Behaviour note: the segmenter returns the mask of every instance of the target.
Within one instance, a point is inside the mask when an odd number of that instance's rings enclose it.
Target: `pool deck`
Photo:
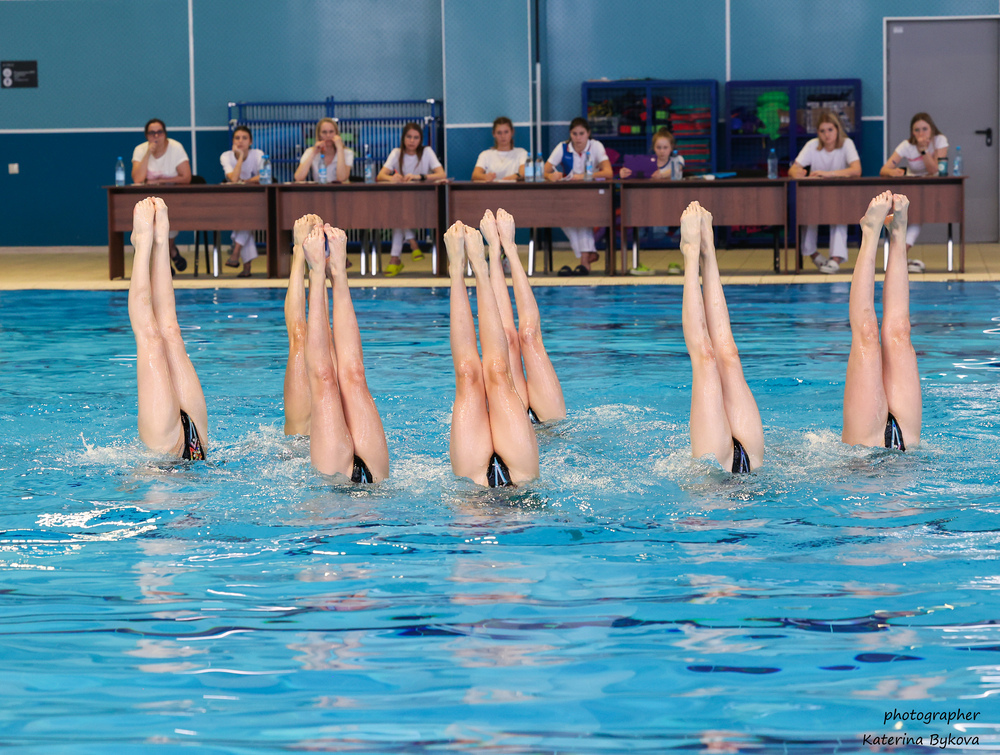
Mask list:
[[[59,290],[122,290],[128,288],[129,279],[108,280],[108,255],[106,247],[0,247],[0,290],[54,289]],[[772,269],[773,252],[769,249],[721,249],[717,254],[724,284],[773,285],[849,282],[857,250],[852,248],[849,263],[836,275],[820,275],[807,260],[808,270],[799,274],[775,274]],[[924,260],[927,273],[911,275],[911,281],[1000,281],[1000,244],[966,244],[966,273],[946,272],[946,252],[943,244],[917,245],[910,256]],[[187,270],[174,278],[174,286],[179,289],[216,288],[286,288],[288,279],[265,278],[263,258],[255,262],[256,271],[250,279],[236,278],[237,269],[227,267],[218,279],[202,274],[197,278],[192,276],[191,252],[182,246],[182,252],[189,262]],[[448,286],[447,278],[432,276],[429,254],[415,264],[404,254],[405,271],[395,278],[359,276],[358,255],[352,254],[353,267],[349,272],[351,287],[395,287],[426,288]],[[612,277],[594,274],[584,277],[562,277],[539,274],[531,278],[534,285],[581,285],[592,286],[615,285],[680,285],[684,279],[682,275],[622,276]],[[671,262],[683,263],[678,250],[649,250],[642,252],[641,259],[645,265],[663,273]],[[554,265],[557,270],[564,264],[576,266],[571,251],[557,249],[554,253]],[[132,259],[131,247],[126,246],[126,276],[130,275]],[[598,265],[603,268],[604,253]]]

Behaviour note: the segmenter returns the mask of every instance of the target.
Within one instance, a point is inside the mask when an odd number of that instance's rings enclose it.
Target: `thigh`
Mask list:
[[[389,476],[389,457],[384,429],[378,410],[363,377],[359,380],[346,378],[340,381],[343,411],[354,446],[354,453],[366,463],[377,481],[381,481]]]
[[[876,447],[884,445],[884,430],[888,415],[888,406],[882,379],[882,359],[877,347],[864,348],[853,342],[848,362],[844,396],[843,429],[842,440],[851,445],[861,445]]]
[[[164,344],[160,337],[149,338],[137,335],[136,339],[137,351],[138,423],[140,440],[151,450],[158,453],[178,453],[183,433],[180,418],[180,406],[173,382]]]
[[[565,400],[559,379],[543,345],[539,342],[530,342],[523,343],[521,353],[524,364],[528,389],[528,399],[529,405],[541,422],[565,418],[566,414]]]
[[[486,470],[494,450],[490,429],[490,420],[486,402],[485,390],[480,376],[478,387],[473,383],[457,387],[452,417],[450,441],[450,453],[453,471],[457,476],[468,478],[482,485],[487,485]]]

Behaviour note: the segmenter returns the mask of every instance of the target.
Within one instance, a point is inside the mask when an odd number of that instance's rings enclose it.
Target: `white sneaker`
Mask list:
[[[925,272],[925,264],[921,260],[913,259],[908,260],[908,272],[913,273],[921,273]]]
[[[817,252],[810,257],[818,269],[822,270],[823,265],[827,264],[829,261],[827,257],[821,253]]]
[[[840,264],[838,260],[834,259],[830,259],[818,267],[819,271],[824,274],[834,274],[839,272]]]

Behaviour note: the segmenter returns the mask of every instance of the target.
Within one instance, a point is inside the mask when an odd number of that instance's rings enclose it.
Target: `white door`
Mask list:
[[[965,195],[966,239],[970,242],[995,242],[1000,240],[1000,130],[1000,18],[938,19],[891,19],[886,19],[886,111],[885,115],[886,157],[904,139],[908,138],[910,120],[915,113],[928,112],[949,142],[949,170],[956,146],[961,146],[966,180]],[[928,226],[920,241],[944,241],[945,229]],[[992,133],[992,143],[988,145],[985,133],[988,128]]]

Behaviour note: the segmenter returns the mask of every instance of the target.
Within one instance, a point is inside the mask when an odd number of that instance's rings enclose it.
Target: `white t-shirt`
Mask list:
[[[813,138],[808,141],[800,152],[794,162],[803,167],[810,167],[812,172],[818,171],[825,171],[842,170],[848,168],[850,164],[860,159],[854,143],[850,138],[845,138],[843,145],[839,148],[828,151],[820,147],[820,142],[818,138]]]
[[[529,155],[524,148],[515,148],[509,151],[502,152],[494,148],[482,151],[477,160],[475,167],[483,169],[487,173],[495,173],[497,181],[518,174],[521,166],[525,165]]]
[[[320,163],[325,160],[325,155],[317,150],[313,149],[313,156],[310,167],[310,173],[307,177],[307,180],[320,181]],[[326,166],[326,179],[325,183],[331,183],[338,182],[337,173],[337,160],[335,155],[333,161]],[[350,169],[353,165],[354,159],[354,154],[352,150],[344,147],[344,158],[346,166]],[[308,163],[309,150],[306,150],[300,159],[300,167]]]
[[[602,162],[608,159],[604,146],[597,140],[589,139],[582,155],[578,154],[570,144],[563,142],[556,146],[547,161],[559,172],[563,172],[562,161],[564,147],[573,153],[573,174],[580,174],[585,173],[585,153],[589,151],[593,162],[593,166],[596,171]]]
[[[400,148],[394,148],[387,159],[383,167],[393,171],[400,172],[404,175],[414,174],[425,175],[429,174],[441,165],[434,151],[429,146],[425,146],[419,162],[416,155],[403,155],[403,170],[399,171],[399,162]]]
[[[239,179],[245,181],[258,175],[262,160],[264,154],[262,150],[252,148],[248,151],[248,155],[243,161],[240,172]],[[237,159],[232,149],[225,152],[221,155],[220,161],[224,171],[227,175],[235,169],[237,163]]]
[[[183,146],[173,138],[167,138],[167,150],[158,158],[151,156],[147,164],[147,170],[146,181],[177,177],[177,166],[189,160],[188,156]],[[133,150],[132,162],[141,162],[149,149],[149,141],[140,144]]]
[[[927,170],[919,150],[915,145],[904,139],[897,147],[894,152],[902,158],[898,166],[906,169],[907,175],[927,175]],[[932,138],[931,149],[935,152],[948,147],[948,140],[943,134],[939,134]]]

